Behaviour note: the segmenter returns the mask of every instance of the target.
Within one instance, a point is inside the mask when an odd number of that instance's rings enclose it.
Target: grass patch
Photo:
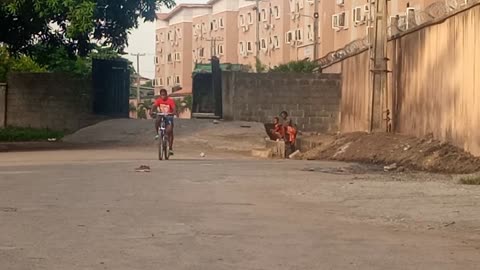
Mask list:
[[[465,185],[480,185],[480,176],[475,177],[463,178],[459,180],[459,183]]]
[[[23,128],[17,127],[8,127],[6,128],[0,128],[0,142],[17,142],[40,141],[45,141],[51,138],[60,139],[64,137],[64,133],[59,131],[55,131],[48,129]]]

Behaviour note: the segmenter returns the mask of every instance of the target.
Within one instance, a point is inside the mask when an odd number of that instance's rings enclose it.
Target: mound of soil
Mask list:
[[[333,141],[327,143],[308,151],[301,156],[302,159],[313,160],[327,159],[332,160],[361,162],[379,164],[391,164],[396,163],[397,166],[418,170],[442,173],[457,173],[461,174],[472,173],[480,171],[480,158],[474,156],[453,145],[435,140],[432,137],[420,138],[396,134],[378,133],[371,134],[363,133],[350,133],[336,136]]]

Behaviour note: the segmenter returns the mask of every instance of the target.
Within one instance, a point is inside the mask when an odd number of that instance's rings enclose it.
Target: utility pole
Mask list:
[[[137,107],[139,103],[140,105],[140,58],[141,56],[145,56],[147,54],[143,54],[137,53],[135,54],[131,54],[132,56],[136,56],[137,60],[137,94]]]
[[[381,100],[382,94],[387,95],[388,60],[387,55],[387,29],[388,7],[388,0],[375,1],[374,38],[371,72],[373,73],[373,90],[371,98],[370,132],[382,131],[383,112],[382,107],[382,102]],[[384,105],[388,108],[388,104]]]
[[[211,50],[211,56],[214,57],[212,56],[217,56],[217,50],[216,45],[217,47],[217,41],[223,41],[223,38],[219,37],[214,37],[210,39],[206,39],[206,41],[210,41],[211,45],[210,44]]]
[[[318,24],[319,20],[319,16],[318,3],[320,0],[314,0],[314,15],[313,13],[314,21],[314,44],[313,59],[314,61],[317,60],[318,56],[318,44],[319,28]]]
[[[256,17],[255,22],[256,20],[256,43],[255,41],[256,47],[256,57],[258,60],[260,49],[260,14],[259,5],[261,1],[262,0],[245,0],[248,1],[255,1],[255,5]]]

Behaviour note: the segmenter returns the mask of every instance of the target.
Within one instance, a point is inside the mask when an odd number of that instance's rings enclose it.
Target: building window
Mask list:
[[[207,32],[207,28],[205,23],[202,23],[201,27],[203,35],[204,34],[208,33]]]
[[[267,48],[267,43],[265,39],[261,39],[261,49],[266,50]]]
[[[155,57],[155,64],[159,64],[159,58],[157,57]]]
[[[291,31],[287,31],[289,32],[285,33],[285,43],[290,44],[292,42],[293,38],[293,32]]]
[[[239,44],[239,52],[242,56],[245,52],[245,45],[243,41],[242,40]]]
[[[167,79],[167,86],[170,86],[171,84],[171,76],[168,76]]]
[[[278,36],[274,36],[273,39],[273,47],[276,48],[280,48],[280,45]]]
[[[218,54],[220,55],[224,55],[224,48],[222,44],[219,44],[218,47]]]
[[[274,6],[273,9],[273,16],[277,19],[281,18],[280,17],[280,13],[279,8],[278,6]]]
[[[159,34],[159,38],[160,42],[164,42],[164,33],[163,32]]]
[[[199,58],[203,58],[205,56],[204,53],[204,48],[200,48],[199,50],[198,48],[198,54]]]
[[[261,12],[261,20],[265,22],[266,20],[267,22],[267,13],[266,9],[262,9]]]
[[[247,44],[247,52],[253,52],[252,42],[248,41]]]
[[[177,75],[175,78],[175,83],[178,85],[180,85],[180,76]]]
[[[343,13],[339,13],[332,15],[332,28],[336,30],[347,29],[348,25],[347,24],[347,17],[346,12],[341,12]]]
[[[180,62],[181,60],[181,53],[180,52],[176,52],[174,56],[176,62]]]
[[[240,14],[240,20],[239,18],[240,26],[244,26],[245,25],[245,21],[243,13],[241,16]]]
[[[170,52],[167,56],[167,62],[170,63],[172,62],[172,55]]]
[[[222,30],[224,27],[224,22],[223,18],[219,18],[219,26]]]
[[[313,41],[314,39],[314,34],[312,25],[307,25],[307,38],[309,41]]]
[[[217,31],[218,29],[218,22],[217,20],[213,20],[211,23],[211,30]]]
[[[158,79],[154,80],[154,86],[163,86],[163,82],[162,78],[156,78]]]
[[[249,23],[250,25],[253,24],[253,17],[251,12],[248,12],[247,17],[248,21],[248,25]]]
[[[303,39],[303,35],[302,31],[303,33],[302,29],[297,29],[295,32],[295,40],[298,41],[302,41]]]

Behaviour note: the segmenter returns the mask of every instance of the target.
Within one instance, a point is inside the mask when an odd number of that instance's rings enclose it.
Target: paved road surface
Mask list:
[[[238,156],[209,152],[206,159],[200,159],[197,152],[180,151],[176,160],[165,162],[154,161],[152,152],[134,148],[111,150],[85,150],[24,153],[0,153],[0,270],[46,269],[50,270],[123,269],[255,270],[312,269],[479,269],[480,257],[478,198],[480,190],[465,190],[447,182],[419,184],[414,182],[399,183],[375,178],[365,174],[335,169],[350,168],[346,164],[316,162],[251,160]],[[151,165],[152,173],[135,173],[132,169],[141,164]],[[459,209],[467,214],[452,214],[449,207]],[[456,224],[444,223],[455,218]],[[394,192],[396,197],[382,196]],[[448,207],[441,202],[452,202]]]

